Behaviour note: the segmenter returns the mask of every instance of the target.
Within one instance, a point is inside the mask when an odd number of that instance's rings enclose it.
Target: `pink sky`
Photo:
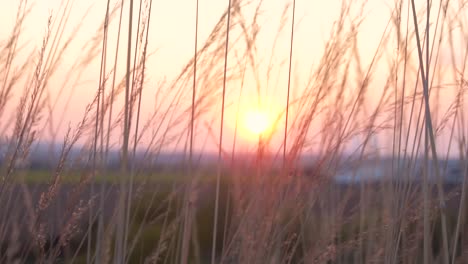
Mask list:
[[[143,120],[146,120],[157,104],[165,105],[170,98],[155,97],[161,82],[173,80],[193,55],[195,0],[172,0],[170,1],[154,1],[150,31],[149,50],[154,53],[147,63],[146,85],[143,92]],[[99,72],[99,56],[91,62],[77,81],[74,74],[68,76],[68,70],[75,61],[83,56],[83,47],[93,37],[104,18],[106,1],[81,0],[73,3],[67,25],[64,31],[64,38],[72,34],[76,37],[63,57],[61,66],[51,80],[48,86],[51,98],[57,99],[59,88],[66,80],[79,83],[73,91],[67,86],[58,99],[52,115],[56,121],[54,129],[61,138],[69,123],[74,125],[80,120],[86,106],[92,99],[98,86]],[[311,70],[316,70],[334,21],[338,18],[341,1],[334,0],[324,1],[297,0],[296,5],[296,22],[294,46],[291,101],[302,95]],[[288,75],[287,62],[289,57],[290,15],[275,47],[273,61],[274,67],[272,79],[267,83],[267,67],[271,57],[273,45],[280,23],[280,17],[286,1],[264,1],[258,23],[261,29],[257,44],[258,51],[257,58],[262,100],[273,106],[275,113],[284,110]],[[360,0],[353,5],[352,14],[356,15],[362,12],[365,18],[359,31],[358,43],[362,65],[367,68],[375,52],[389,19],[393,6],[393,1],[370,1],[364,10],[360,10]],[[63,1],[57,0],[30,2],[32,9],[25,22],[21,40],[24,50],[19,56],[18,61],[26,60],[34,62],[34,58],[27,57],[32,50],[39,48],[46,30],[48,16],[56,17],[61,11],[60,7]],[[210,0],[200,0],[199,13],[199,47],[202,46],[223,11],[227,6],[228,1]],[[216,150],[220,105],[216,105],[198,123],[196,149]],[[231,148],[236,116],[240,82],[234,81],[227,84],[228,94],[226,105],[225,144],[227,149]],[[388,71],[392,51],[388,47],[386,52],[376,65],[376,73],[372,80],[370,93],[377,99],[381,93]],[[10,33],[14,23],[18,1],[5,1],[0,10],[0,40],[4,40]],[[240,110],[253,107],[257,101],[256,85],[251,70],[246,75]],[[255,149],[256,137],[241,131],[241,148]],[[115,47],[117,16],[111,23],[109,39],[112,45],[108,48],[112,58]],[[448,47],[447,42],[443,42],[440,65],[450,67],[449,54],[445,51]],[[453,91],[446,91],[441,107],[443,113],[453,99]],[[122,78],[125,62],[125,51],[119,57],[118,73]],[[282,133],[278,133],[273,140],[273,148],[277,150],[282,139]],[[441,84],[455,83],[452,76],[445,76],[437,81]],[[246,17],[250,16],[255,10],[255,3],[245,10]],[[127,25],[128,21],[127,0],[122,24]],[[189,99],[191,93],[191,82],[183,89]],[[215,136],[210,138],[206,124],[211,125]],[[458,37],[456,42],[461,47],[466,46],[466,42]],[[379,143],[379,148],[386,149],[390,147],[384,141]],[[447,137],[439,137],[441,146],[446,145]],[[47,131],[40,136],[43,140],[51,137]],[[114,136],[114,142],[119,145],[120,137]],[[74,29],[81,21],[83,26],[78,30]],[[120,44],[125,45],[126,39],[125,33]],[[369,100],[369,108],[377,102]],[[435,8],[432,17],[435,22],[436,12]],[[230,62],[234,63],[234,57],[231,53]],[[188,107],[190,102],[183,102],[184,107]],[[415,51],[411,60],[417,60]],[[467,51],[461,50],[460,58]],[[109,57],[109,66],[114,63]],[[406,16],[406,2],[403,12]],[[463,67],[460,59],[458,67]],[[208,137],[206,147],[204,137]],[[64,123],[57,123],[61,118]],[[82,19],[88,9],[89,13]],[[291,114],[294,119],[294,108]],[[310,129],[315,130],[318,124]],[[311,138],[311,142],[319,140]],[[353,93],[352,86],[349,94]]]

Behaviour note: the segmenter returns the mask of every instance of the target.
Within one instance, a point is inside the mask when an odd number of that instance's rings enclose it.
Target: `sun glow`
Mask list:
[[[246,112],[243,119],[245,128],[251,133],[255,134],[256,135],[263,135],[267,133],[270,133],[273,125],[273,119],[269,113],[263,110],[258,109],[254,109]]]

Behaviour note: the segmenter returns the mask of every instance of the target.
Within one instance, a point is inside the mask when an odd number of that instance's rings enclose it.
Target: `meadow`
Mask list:
[[[43,3],[21,0],[12,4],[0,3],[5,8],[0,41],[0,263],[340,263],[468,263],[467,176],[466,73],[468,45],[466,2],[453,0],[333,1],[329,4],[295,0],[282,2],[254,0],[155,2],[151,0],[118,0],[96,1],[85,9],[83,2],[71,0],[59,1],[53,10],[44,11]]]

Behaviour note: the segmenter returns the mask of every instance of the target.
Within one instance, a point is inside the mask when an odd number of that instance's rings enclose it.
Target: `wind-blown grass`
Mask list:
[[[297,0],[282,4],[280,15],[266,18],[271,4],[263,1],[228,0],[210,31],[202,27],[202,3],[194,0],[193,42],[187,44],[192,53],[176,75],[163,77],[157,72],[166,66],[154,50],[162,36],[155,26],[159,6],[151,0],[131,1],[107,0],[93,36],[82,46],[77,36],[82,24],[70,25],[75,1],[66,1],[44,21],[45,32],[35,48],[25,44],[27,37],[23,36],[28,19],[35,6],[27,1],[20,1],[10,35],[0,38],[0,127],[1,131],[0,234],[0,263],[35,262],[144,263],[465,263],[468,259],[467,221],[466,217],[467,157],[465,114],[466,70],[467,43],[464,5],[448,0],[439,3],[395,0],[384,28],[365,36],[368,2],[342,1],[323,44],[314,35],[314,47],[304,51],[304,36],[318,24],[302,24],[301,12],[307,3]],[[253,147],[243,148],[239,117],[245,102],[252,101],[260,108],[279,98],[280,105],[272,131],[254,138]],[[81,106],[83,115],[76,123],[59,110],[63,100],[69,108],[87,71],[96,71],[91,86],[95,88],[88,104]],[[53,142],[45,158],[49,163],[45,168],[37,169],[32,161],[43,142]],[[67,58],[76,43],[83,47],[73,64]],[[169,153],[179,158],[174,164],[163,158]],[[66,73],[63,85],[57,84],[57,76]],[[458,175],[455,182],[449,182],[453,173]]]

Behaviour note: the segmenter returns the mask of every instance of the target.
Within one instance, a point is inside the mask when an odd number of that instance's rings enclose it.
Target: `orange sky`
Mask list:
[[[195,0],[172,0],[170,1],[154,1],[150,31],[149,50],[153,52],[147,64],[147,73],[143,101],[144,121],[155,108],[155,96],[163,80],[172,81],[193,55]],[[260,32],[257,43],[257,53],[256,57],[259,68],[258,77],[260,81],[261,99],[277,113],[282,111],[285,103],[288,73],[287,66],[289,55],[290,15],[288,15],[284,29],[275,44],[275,40],[286,1],[270,1],[263,2],[259,19]],[[334,22],[339,15],[341,1],[334,0],[322,1],[296,0],[296,22],[294,44],[291,100],[301,96],[311,70],[316,70]],[[73,3],[67,25],[64,31],[64,37],[71,35],[76,36],[68,50],[63,56],[62,65],[50,82],[49,87],[51,98],[57,98],[58,88],[65,80],[75,80],[65,69],[70,68],[73,63],[83,55],[83,46],[95,36],[97,28],[103,21],[106,1],[81,0]],[[86,106],[91,100],[98,86],[99,72],[99,58],[95,58],[89,65],[77,81],[78,85],[74,90],[66,88],[57,101],[53,115],[56,120],[63,119],[63,124],[57,121],[54,125],[60,136],[64,134],[68,123],[75,124],[81,117]],[[364,10],[360,10],[361,1],[355,1],[351,12],[353,17],[362,12],[364,20],[359,30],[358,43],[362,65],[366,68],[374,55],[382,35],[389,20],[393,5],[392,1],[375,0],[368,3]],[[25,22],[21,42],[25,46],[19,60],[35,60],[27,57],[33,49],[40,47],[46,28],[48,16],[56,17],[61,11],[60,7],[63,1],[57,0],[30,2],[32,9]],[[231,146],[238,104],[241,103],[241,109],[251,107],[258,101],[255,79],[251,71],[246,74],[241,100],[238,100],[240,81],[229,82],[226,113],[226,146]],[[199,47],[202,46],[226,6],[228,1],[210,0],[200,0],[199,13]],[[0,40],[5,39],[11,31],[15,18],[17,1],[5,1],[0,10]],[[376,99],[380,95],[388,72],[388,52],[377,64],[370,91]],[[216,120],[212,122],[213,113],[218,117],[220,106],[216,106],[199,122],[200,130],[198,138],[211,137],[205,124],[212,125],[211,129],[216,134],[220,126]],[[216,150],[217,138],[209,138],[205,146],[204,140],[197,141],[196,149]],[[115,47],[117,16],[111,23],[109,39],[114,40],[113,45],[109,46],[109,54],[113,54]],[[244,132],[241,143],[244,148],[253,148],[256,140]],[[122,78],[124,69],[125,51],[119,57],[118,72]],[[453,97],[453,92],[447,92],[441,108],[446,108]],[[274,66],[270,78],[267,82],[267,68],[271,58]],[[442,49],[442,57],[440,63],[450,65],[447,53]],[[255,10],[253,3],[245,12],[246,17],[250,17]],[[279,132],[272,144],[278,148],[282,138]],[[123,21],[124,26],[128,23],[127,6],[126,2]],[[446,76],[439,83],[453,83],[451,76]],[[191,84],[187,84],[186,93],[190,96]],[[160,98],[156,101],[164,105],[166,98]],[[235,56],[231,54],[229,62],[233,63]],[[81,28],[76,31],[76,25],[82,22]],[[50,135],[43,133],[42,138],[47,139]],[[122,45],[126,44],[126,36],[123,36]],[[464,42],[459,39],[458,43],[463,48]],[[370,107],[377,102],[369,100]],[[437,15],[433,11],[433,21]],[[406,16],[406,3],[403,12]],[[120,142],[117,136],[114,142]],[[416,52],[412,58],[416,60]]]

